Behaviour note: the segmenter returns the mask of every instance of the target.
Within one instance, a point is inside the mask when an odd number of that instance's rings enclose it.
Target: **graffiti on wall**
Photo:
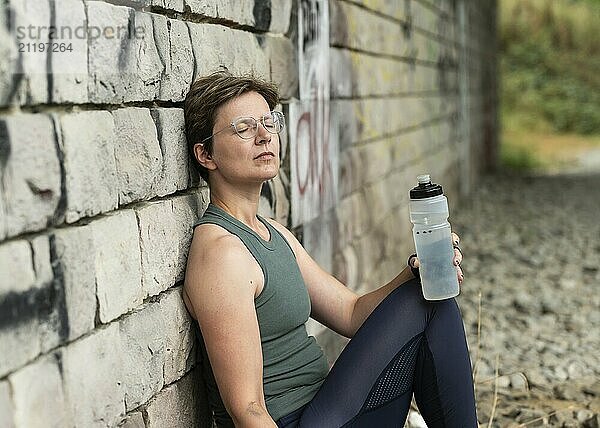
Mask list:
[[[290,143],[292,218],[292,226],[308,223],[333,206],[337,197],[338,146],[330,124],[330,108],[329,99],[330,81],[329,58],[329,19],[328,2],[324,0],[301,0],[299,4],[298,19],[299,100],[290,104]]]

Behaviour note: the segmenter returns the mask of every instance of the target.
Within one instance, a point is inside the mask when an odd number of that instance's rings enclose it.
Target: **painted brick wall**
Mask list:
[[[185,145],[182,102],[194,77],[224,66],[234,72],[252,72],[280,84],[284,112],[298,95],[297,25],[298,0],[134,0],[128,1],[38,0],[0,0],[0,315],[0,427],[97,426],[157,427],[211,426],[191,322],[180,296],[192,225],[208,204],[208,190],[189,163]],[[496,143],[495,1],[435,0],[330,0],[329,9],[331,127],[336,128],[339,139],[338,201],[333,208],[294,230],[319,262],[360,293],[382,284],[400,270],[412,248],[406,196],[418,173],[426,171],[444,185],[453,207],[482,171],[494,167]],[[15,54],[19,41],[13,37],[16,25],[144,28],[143,37],[124,39],[101,37],[74,39],[69,62],[78,72],[64,73],[64,58],[58,53]],[[283,134],[283,174],[266,187],[261,210],[290,225],[289,139]],[[333,361],[345,341],[312,322],[310,328]]]

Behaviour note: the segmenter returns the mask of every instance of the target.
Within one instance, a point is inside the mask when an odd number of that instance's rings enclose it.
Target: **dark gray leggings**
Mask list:
[[[419,282],[414,280],[399,287],[387,296],[366,320],[342,352],[319,390],[310,403],[276,421],[279,427],[291,428],[404,427],[413,392],[420,411],[429,427],[462,428],[478,427],[477,421],[470,361],[460,311],[454,299],[435,302],[429,302],[423,299]]]

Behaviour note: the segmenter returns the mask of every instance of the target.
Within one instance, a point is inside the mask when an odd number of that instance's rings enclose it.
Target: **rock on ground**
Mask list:
[[[565,175],[561,176],[522,177],[492,176],[483,178],[472,195],[458,206],[451,215],[452,228],[460,234],[464,260],[465,277],[459,302],[463,315],[475,374],[479,421],[486,425],[493,413],[493,427],[521,426],[598,427],[600,406],[600,294],[597,287],[600,282],[600,175]],[[494,391],[498,397],[494,406]],[[500,376],[495,378],[496,367]]]

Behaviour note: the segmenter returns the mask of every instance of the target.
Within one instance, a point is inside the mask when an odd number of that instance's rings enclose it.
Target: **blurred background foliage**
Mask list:
[[[502,135],[501,152],[502,161],[505,167],[521,171],[539,170],[549,172],[570,166],[581,153],[600,146],[600,0],[500,0],[501,102]]]

